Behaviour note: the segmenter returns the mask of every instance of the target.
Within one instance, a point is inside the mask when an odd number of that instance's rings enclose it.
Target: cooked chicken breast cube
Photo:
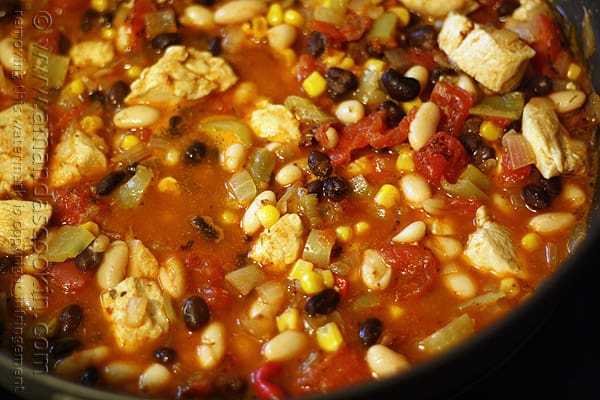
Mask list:
[[[49,221],[52,213],[52,207],[48,204],[37,201],[9,200],[2,200],[0,203],[0,253],[11,254],[17,254],[30,252],[33,248],[34,242],[40,232]]]
[[[443,0],[445,1],[437,0],[403,0],[402,3],[408,8],[418,14],[430,16],[436,18],[442,18],[451,12],[469,9],[476,6],[475,2],[471,0]]]
[[[154,65],[143,70],[139,78],[131,84],[131,92],[124,100],[129,104],[145,104],[152,103],[174,105],[186,100],[198,100],[214,92],[221,92],[226,90],[236,83],[238,78],[229,64],[222,58],[213,56],[210,52],[200,51],[182,46],[169,46],[163,55]]]
[[[271,141],[284,143],[290,141],[298,142],[300,138],[299,122],[287,108],[282,105],[264,103],[258,107],[261,107],[252,112],[250,122],[251,127],[256,134],[260,137]]]
[[[250,254],[251,258],[267,267],[281,270],[296,261],[303,244],[302,238],[303,234],[303,225],[300,217],[296,214],[286,214],[279,219],[272,227],[262,232],[252,248]]]
[[[439,47],[447,54],[450,61],[485,87],[493,92],[504,93],[512,90],[517,87],[523,76],[529,60],[534,57],[535,51],[522,41],[516,33],[505,29],[497,29],[487,26],[475,24],[466,17],[462,15],[451,13],[445,21],[438,37]]]
[[[548,179],[559,174],[570,173],[583,173],[586,169],[585,161],[587,152],[586,145],[581,141],[570,138],[555,112],[553,103],[547,98],[531,98],[523,109],[522,128],[523,135],[530,145],[535,154],[535,165],[542,175]]]
[[[69,55],[74,65],[78,67],[87,67],[89,66],[101,68],[109,64],[114,58],[115,53],[112,42],[103,40],[90,40],[88,41],[84,41],[74,44],[69,51]]]

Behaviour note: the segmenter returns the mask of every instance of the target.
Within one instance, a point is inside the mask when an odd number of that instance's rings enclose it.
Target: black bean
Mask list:
[[[309,194],[317,194],[318,198],[322,196],[322,193],[323,181],[318,179],[307,183],[306,188]]]
[[[475,135],[479,138],[480,127],[483,121],[482,117],[476,116],[469,116],[465,121],[461,130],[461,135]]]
[[[88,385],[94,385],[98,383],[100,375],[98,369],[95,367],[87,367],[83,372],[80,378],[80,382],[83,384]]]
[[[362,345],[365,347],[369,347],[377,343],[380,337],[383,330],[383,325],[382,321],[376,318],[370,318],[361,323],[358,333],[358,335]]]
[[[443,76],[456,76],[459,74],[454,69],[442,67],[437,67],[432,70],[432,71],[430,75],[430,81],[431,85],[435,85],[440,79]]]
[[[196,330],[206,325],[210,319],[210,311],[206,302],[199,296],[191,296],[185,300],[182,309],[183,318],[189,330]]]
[[[169,127],[172,128],[176,128],[183,122],[183,118],[177,114],[169,119]]]
[[[54,340],[50,343],[49,347],[49,351],[51,355],[57,358],[61,358],[69,355],[82,346],[82,344],[79,340],[75,339],[63,339],[61,340]]]
[[[195,164],[199,163],[203,159],[206,154],[206,145],[199,141],[194,141],[189,145],[185,151],[184,156],[184,161],[189,164]]]
[[[222,231],[207,218],[208,217],[199,216],[191,219],[191,224],[200,231],[207,240],[214,241],[219,241],[222,237]]]
[[[317,314],[328,314],[335,310],[340,300],[340,296],[338,292],[334,289],[325,289],[325,290],[316,295],[309,298],[305,306],[305,311],[308,315],[313,316]]]
[[[215,1],[216,0],[195,0],[195,3],[198,4],[206,6],[210,6],[214,5]]]
[[[308,167],[315,176],[322,179],[327,177],[332,173],[333,169],[329,156],[319,151],[314,150],[310,153],[308,157]]]
[[[380,85],[389,96],[393,99],[400,102],[410,101],[417,97],[420,91],[420,85],[419,81],[413,78],[407,77],[395,69],[389,69],[383,73],[380,79]]]
[[[156,349],[153,354],[153,358],[159,363],[165,365],[169,365],[173,364],[176,360],[176,355],[177,355],[176,351],[172,348],[168,347],[161,347]]]
[[[58,43],[59,53],[63,55],[67,55],[68,54],[71,47],[71,43],[67,36],[65,36],[62,32],[59,34]]]
[[[131,90],[128,84],[122,81],[116,81],[109,89],[107,95],[109,102],[114,105],[118,106],[122,105],[124,100],[130,92]]]
[[[337,176],[327,177],[323,182],[322,193],[324,197],[336,202],[341,201],[348,194],[349,190],[349,186],[347,182],[342,178]]]
[[[556,197],[561,193],[562,189],[562,185],[560,176],[555,176],[549,179],[543,178],[540,179],[540,184],[546,193],[552,198]]]
[[[213,37],[215,38],[211,39],[207,46],[208,51],[214,56],[218,56],[222,51],[222,45],[221,38],[219,37]]]
[[[433,50],[437,48],[437,32],[434,26],[430,25],[424,25],[415,28],[409,31],[407,37],[407,41],[409,46],[418,48],[424,50]]]
[[[388,128],[393,128],[399,125],[399,124],[406,115],[402,108],[395,102],[390,100],[386,100],[377,107],[377,110],[385,110],[386,114],[385,115],[385,121]]]
[[[545,209],[549,207],[551,202],[551,198],[541,185],[533,184],[528,184],[522,188],[521,196],[525,202],[528,208],[535,210],[541,210]]]
[[[151,41],[151,47],[158,52],[162,52],[167,48],[173,45],[180,44],[182,41],[181,35],[176,32],[165,32],[157,35]]]
[[[92,92],[89,95],[90,100],[93,101],[103,104],[106,102],[106,98],[104,94],[101,90],[96,90]]]
[[[385,55],[384,50],[383,52],[383,48],[379,43],[368,41],[365,46],[365,51],[367,55],[371,58],[383,59]]]
[[[96,193],[99,195],[107,195],[111,193],[126,177],[126,171],[118,170],[110,173],[100,180],[96,187]]]
[[[114,13],[110,12],[104,12],[99,16],[99,20],[98,22],[101,27],[106,28],[111,28],[113,25]]]
[[[130,178],[130,177],[134,176],[137,171],[138,162],[134,162],[136,163],[127,166],[125,170],[126,178]]]
[[[459,140],[463,145],[469,154],[473,155],[478,148],[481,147],[483,142],[479,134],[475,133],[467,133],[459,136]]]
[[[15,270],[15,269],[19,264],[17,261],[17,257],[14,255],[7,255],[0,257],[0,273],[10,273]]]
[[[343,98],[354,90],[358,88],[359,82],[357,76],[350,71],[336,67],[331,67],[326,71],[327,93],[332,99],[337,101]]]
[[[496,12],[500,18],[501,17],[506,17],[511,15],[520,5],[519,1],[515,0],[502,0],[496,7]]]
[[[15,0],[10,0],[6,1],[0,1],[0,23],[10,19],[21,10],[23,9],[21,1]]]
[[[63,335],[67,336],[75,332],[80,325],[83,318],[83,310],[79,305],[75,304],[70,305],[65,307],[61,312],[58,319],[58,332]]]
[[[85,11],[80,20],[80,27],[83,32],[87,32],[91,31],[97,21],[97,20],[99,16],[98,12],[97,12],[93,10],[89,9]]]
[[[325,41],[324,37],[322,33],[317,31],[313,31],[308,35],[307,42],[307,53],[314,57],[318,57],[324,52],[325,48]]]
[[[553,84],[552,79],[546,76],[542,75],[536,76],[528,82],[527,87],[531,92],[535,96],[545,96],[549,94],[553,91]]]
[[[482,165],[486,161],[490,159],[494,159],[496,155],[495,149],[493,147],[484,144],[477,148],[472,154],[473,158],[473,164],[477,166]]]
[[[100,252],[95,252],[89,247],[75,257],[74,261],[79,270],[84,272],[95,269],[101,264],[104,258],[104,253]]]
[[[504,131],[505,133],[510,131],[513,130],[517,132],[521,132],[522,128],[522,121],[520,120],[516,120],[512,122],[509,125],[504,128]]]

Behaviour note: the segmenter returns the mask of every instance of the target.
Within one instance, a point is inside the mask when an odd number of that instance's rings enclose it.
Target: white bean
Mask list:
[[[443,236],[434,236],[427,239],[425,243],[428,248],[433,252],[440,261],[450,261],[461,255],[463,250],[463,246],[461,242],[455,238]]]
[[[297,357],[305,349],[308,344],[308,338],[306,334],[300,331],[288,330],[275,336],[263,346],[262,352],[266,359],[272,361],[286,361]]]
[[[272,27],[267,31],[267,39],[270,46],[274,49],[278,51],[282,51],[289,48],[293,45],[296,40],[297,36],[297,32],[295,27],[291,25],[283,23]]]
[[[586,200],[586,195],[584,191],[581,187],[574,183],[568,183],[563,186],[562,194],[561,192],[561,197],[567,200],[570,206],[574,209],[580,208],[585,204]]]
[[[195,28],[203,30],[209,30],[215,27],[215,23],[213,13],[209,8],[199,5],[192,5],[186,7],[183,12],[183,14],[179,20],[183,26]]]
[[[360,274],[364,284],[370,289],[375,290],[385,290],[391,281],[392,270],[390,266],[385,263],[385,262],[377,251],[372,249],[367,249],[364,253],[362,263],[360,269]]]
[[[576,218],[574,214],[567,212],[549,212],[537,215],[531,218],[528,225],[531,229],[538,233],[547,234],[557,233],[568,229],[576,224]]]
[[[87,367],[101,363],[110,355],[110,350],[108,346],[104,345],[101,345],[96,347],[80,351],[72,354],[64,358],[55,365],[54,372],[60,375],[67,376],[79,373]]]
[[[149,367],[144,370],[139,379],[139,387],[142,392],[151,393],[155,393],[159,391],[167,385],[171,379],[171,373],[168,368],[161,364],[157,363],[152,363]]]
[[[219,322],[211,322],[203,331],[200,338],[201,344],[197,346],[197,356],[200,366],[204,369],[213,369],[221,360],[225,353],[225,326]]]
[[[332,127],[329,127],[325,132],[325,137],[323,141],[320,143],[327,149],[331,149],[337,146],[337,145],[339,141],[339,135],[336,129]]]
[[[335,110],[335,114],[339,121],[345,124],[354,123],[360,121],[364,117],[365,113],[364,107],[359,101],[355,100],[347,100],[339,103]]]
[[[110,244],[110,239],[104,234],[99,234],[94,240],[90,246],[91,250],[95,252],[102,252],[106,251],[106,250]]]
[[[43,254],[35,253],[31,253],[24,257],[22,265],[23,272],[27,274],[32,274],[39,273],[44,271],[48,268],[49,264],[48,260]]]
[[[103,260],[97,271],[97,282],[100,287],[101,288],[106,290],[115,286],[125,278],[129,255],[129,249],[127,244],[123,241],[118,240],[111,243],[104,254]]]
[[[47,305],[45,299],[45,294],[44,289],[39,281],[34,275],[24,274],[17,279],[14,284],[14,297],[15,307],[29,314],[39,313],[45,309]]]
[[[420,106],[415,115],[414,119],[411,123],[409,129],[408,140],[411,146],[414,150],[418,150],[425,145],[425,144],[436,132],[437,127],[440,120],[440,112],[439,108],[435,103],[429,102],[425,102]]]
[[[103,379],[107,382],[111,384],[120,384],[131,381],[138,377],[140,373],[141,368],[137,365],[127,361],[113,361],[104,366],[103,371]]]
[[[468,275],[464,273],[460,273],[450,273],[443,276],[444,283],[448,289],[452,291],[455,295],[461,298],[465,299],[473,297],[476,293],[477,289],[475,283],[472,278]]]
[[[560,91],[554,92],[548,95],[548,98],[552,101],[557,112],[561,114],[570,112],[575,110],[581,107],[585,104],[586,99],[586,95],[583,91],[579,90],[564,90]]]
[[[218,24],[224,25],[239,24],[265,13],[266,11],[266,3],[259,0],[234,0],[220,6],[214,13],[214,21]]]
[[[275,177],[275,181],[282,186],[287,186],[301,180],[302,176],[302,172],[300,168],[293,164],[289,164],[284,166],[276,173]]]
[[[171,256],[165,261],[163,266],[159,269],[158,280],[162,288],[173,298],[178,299],[182,297],[185,289],[185,275],[183,263],[176,256]]]
[[[446,205],[445,201],[441,198],[429,198],[431,199],[424,200],[422,204],[423,210],[427,212],[428,214],[441,216],[446,214],[447,210],[446,209]]]
[[[21,48],[22,53],[18,54],[17,47],[19,43],[22,45],[23,41],[16,41],[10,36],[0,41],[0,62],[7,71],[11,71],[17,74],[24,74],[29,68],[23,55],[27,52],[26,48]]]
[[[456,234],[456,230],[454,225],[453,220],[446,218],[440,217],[442,218],[435,218],[431,219],[429,224],[429,228],[432,234],[437,235],[449,236]]]
[[[366,359],[368,365],[374,377],[379,379],[395,375],[409,368],[410,364],[406,358],[406,357],[392,350],[386,346],[381,344],[377,344],[372,346],[367,350]]]
[[[429,74],[428,69],[421,65],[414,65],[406,71],[404,75],[407,77],[413,78],[420,82],[421,92],[427,87],[429,78]]]
[[[426,224],[422,221],[414,221],[405,227],[397,234],[392,238],[392,241],[400,243],[409,243],[416,242],[424,238],[426,233]]]
[[[234,172],[241,168],[245,164],[247,157],[247,149],[243,144],[239,143],[233,143],[222,152],[222,164],[225,170],[230,172]]]
[[[478,90],[476,85],[472,78],[467,75],[463,73],[461,73],[456,81],[456,85],[462,89],[468,92],[474,100],[476,100],[478,96]]]
[[[146,105],[135,105],[127,107],[120,110],[114,115],[113,120],[115,126],[122,129],[139,128],[149,126],[157,122],[160,118],[160,111],[153,107]]]
[[[241,222],[243,230],[246,235],[251,235],[257,232],[261,227],[261,223],[256,214],[261,207],[268,204],[275,205],[276,203],[276,197],[273,191],[267,190],[259,194],[255,198],[247,209],[243,217]]]
[[[432,192],[429,184],[423,175],[416,173],[409,173],[401,177],[399,184],[400,188],[409,204],[415,207],[421,207],[424,201],[430,199],[432,196]]]

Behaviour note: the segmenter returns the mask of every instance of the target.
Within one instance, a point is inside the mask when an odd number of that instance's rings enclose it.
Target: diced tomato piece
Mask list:
[[[194,285],[198,287],[209,284],[209,285],[222,286],[225,274],[220,262],[214,259],[210,256],[201,254],[197,252],[190,252],[184,260],[184,264],[191,276]]]
[[[340,296],[342,300],[346,298],[348,294],[349,288],[349,282],[347,278],[343,276],[336,274],[334,274],[334,286],[338,289]]]
[[[559,28],[551,16],[544,14],[538,14],[533,22],[536,27],[536,37],[534,42],[529,45],[536,51],[536,55],[533,60],[533,64],[537,71],[541,73],[545,71],[552,70],[551,66],[557,59],[560,53],[562,46],[561,41],[562,37]]]
[[[433,103],[437,104],[440,109],[441,119],[440,118],[439,130],[443,131],[456,136],[460,134],[465,121],[469,115],[469,111],[473,104],[473,99],[469,93],[463,89],[450,83],[442,81],[438,81],[434,87],[430,97],[430,99]]]
[[[516,187],[524,184],[531,174],[533,170],[533,165],[528,165],[516,169],[512,169],[509,154],[506,150],[502,150],[500,155],[502,159],[500,173],[496,177],[496,184],[501,187],[506,188]]]
[[[88,9],[90,4],[90,0],[71,0],[67,1],[61,0],[49,0],[46,5],[45,10],[54,16],[61,16],[65,14]]]
[[[326,36],[328,46],[339,47],[342,43],[346,42],[359,40],[371,26],[372,21],[369,17],[353,14],[347,14],[343,26],[337,27],[332,24],[326,22],[315,20],[310,21],[312,30],[320,32]]]
[[[218,287],[213,286],[203,287],[197,290],[212,310],[223,311],[229,310],[232,304],[233,300],[233,295],[226,290]]]
[[[461,142],[455,137],[444,132],[438,132],[420,149],[414,154],[415,170],[426,177],[431,184],[439,186],[442,177],[451,182],[455,182],[461,172],[468,164],[469,156]]]
[[[85,109],[85,104],[81,103],[74,107],[70,108],[66,110],[54,108],[51,108],[49,112],[49,134],[53,141],[58,141],[61,135],[69,125],[73,122],[82,114]]]
[[[77,225],[88,220],[92,220],[107,208],[95,201],[90,185],[86,183],[78,186],[56,188],[53,192],[53,211],[52,220],[59,224]]]
[[[272,361],[268,361],[251,374],[251,377],[255,391],[260,399],[269,400],[279,400],[285,398],[286,396],[285,392],[276,384],[270,380],[280,374],[282,369],[280,364]]]
[[[483,200],[477,197],[469,197],[467,198],[458,196],[450,198],[448,202],[451,207],[453,212],[457,214],[462,216],[471,218],[475,216],[476,210],[483,204]]]
[[[435,60],[433,51],[428,51],[414,48],[410,47],[407,51],[411,65],[421,65],[431,71],[432,70],[439,66]]]
[[[395,299],[400,300],[408,297],[425,293],[431,287],[438,272],[438,261],[430,250],[423,247],[397,243],[395,243],[380,250],[384,260],[394,271],[392,276],[394,280],[390,285],[395,292]]]
[[[357,349],[349,347],[343,347],[335,352],[326,354],[320,358],[316,360],[304,370],[297,380],[296,383],[299,394],[307,393],[326,392],[339,388],[366,381],[370,378],[370,373],[364,360],[364,356]]]
[[[73,260],[70,260],[52,265],[48,270],[48,278],[50,283],[56,287],[60,288],[65,292],[76,292],[84,287],[90,279],[94,272],[92,271],[83,272],[76,266]]]
[[[297,77],[299,81],[303,81],[307,77],[316,70],[316,66],[315,61],[313,57],[307,54],[303,54],[299,57],[298,68],[298,75]]]

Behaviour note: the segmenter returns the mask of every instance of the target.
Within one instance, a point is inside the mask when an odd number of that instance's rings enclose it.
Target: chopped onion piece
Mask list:
[[[494,303],[500,299],[505,297],[506,293],[502,291],[498,290],[499,291],[494,291],[482,294],[482,295],[473,298],[463,303],[458,306],[458,310],[462,311],[469,307],[474,306],[479,307],[488,305]]]
[[[84,227],[64,225],[57,229],[49,232],[45,242],[48,250],[43,254],[47,261],[52,262],[61,262],[67,259],[76,257],[95,239],[94,235]]]
[[[249,205],[256,196],[257,192],[257,189],[253,179],[248,171],[244,169],[233,175],[227,183],[227,187],[231,194],[237,199],[240,204],[245,205]]]
[[[321,267],[325,267],[329,265],[331,252],[336,239],[335,234],[332,230],[324,230],[312,229],[309,234],[302,254],[303,259]]]
[[[153,173],[151,169],[142,165],[138,165],[134,176],[116,190],[114,195],[121,208],[128,209],[136,207],[140,203],[144,193],[149,186],[153,178]]]
[[[469,315],[465,313],[455,319],[445,326],[418,342],[417,346],[420,351],[432,354],[436,354],[445,351],[473,334],[474,330],[474,321]]]
[[[513,131],[506,134],[502,139],[503,144],[507,150],[511,164],[512,169],[516,169],[535,163],[535,154],[528,142],[522,134],[518,134]]]
[[[146,157],[150,154],[150,151],[145,143],[141,142],[132,147],[116,155],[112,159],[112,161],[117,164],[127,166],[132,165]]]
[[[234,287],[241,294],[245,296],[249,293],[259,284],[264,280],[264,275],[261,269],[256,264],[251,264],[249,265],[230,272],[225,277],[226,281]]]
[[[200,123],[199,128],[210,137],[210,138],[220,150],[224,150],[234,143],[240,143],[245,147],[250,147],[253,142],[253,133],[249,126],[243,122],[235,119],[218,119],[216,120],[205,120]]]
[[[360,264],[360,253],[356,250],[351,250],[347,251],[344,251],[341,256],[337,258],[335,262],[334,262],[329,265],[329,269],[337,275],[344,276],[357,269]]]
[[[282,283],[277,281],[271,280],[263,283],[256,287],[256,290],[261,301],[269,305],[273,305],[279,307],[283,302],[286,290]]]

